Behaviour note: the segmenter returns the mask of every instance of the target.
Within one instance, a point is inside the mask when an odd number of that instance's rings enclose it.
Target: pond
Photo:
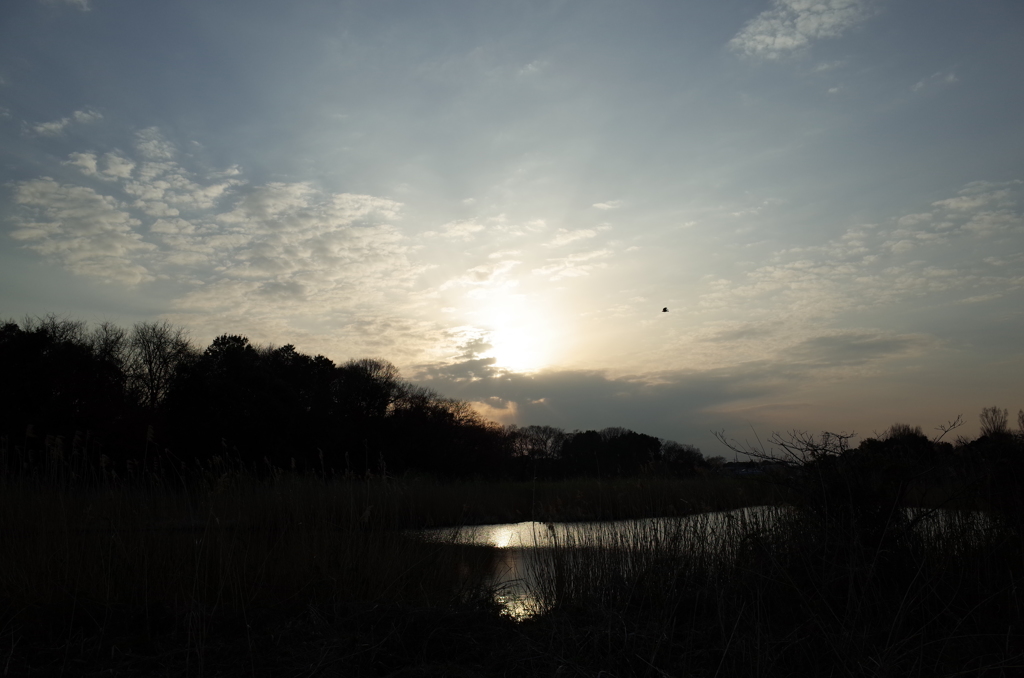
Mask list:
[[[706,513],[678,518],[654,518],[614,521],[561,523],[526,522],[462,527],[457,529],[456,542],[491,546],[501,549],[488,581],[495,591],[495,599],[512,618],[522,620],[541,612],[542,606],[537,593],[542,571],[550,561],[551,551],[555,549],[620,549],[628,551],[638,551],[670,542],[680,548],[699,548],[726,555],[742,534],[767,527],[788,510],[778,507],[760,506],[722,512]],[[451,539],[453,529],[428,530],[420,533],[427,538]]]
[[[495,590],[495,598],[506,614],[519,621],[542,612],[543,606],[539,593],[545,571],[550,569],[553,551],[575,553],[577,564],[602,551],[614,550],[622,554],[637,554],[635,567],[643,567],[643,553],[656,550],[662,553],[698,552],[704,558],[727,559],[732,557],[741,543],[751,534],[770,530],[793,511],[788,507],[758,506],[721,512],[704,513],[683,517],[596,522],[557,523],[525,522],[429,530],[418,533],[423,537],[449,540],[454,536],[456,542],[492,546],[500,550],[487,583]],[[919,530],[934,538],[953,532],[967,531],[980,536],[991,523],[981,512],[957,512],[942,510],[906,509],[905,516],[917,522]],[[619,562],[627,567],[632,564],[628,555]]]

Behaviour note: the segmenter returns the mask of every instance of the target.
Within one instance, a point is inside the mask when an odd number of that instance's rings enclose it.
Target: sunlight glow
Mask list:
[[[552,320],[553,316],[544,306],[530,305],[526,299],[518,295],[507,295],[502,298],[489,300],[490,311],[479,314],[480,324],[487,332],[487,340],[492,346],[483,356],[495,359],[495,367],[517,372],[533,372],[544,368],[556,362],[559,352],[558,348],[559,333]]]
[[[488,357],[496,358],[495,366],[517,372],[532,372],[551,364],[552,347],[546,344],[545,334],[536,328],[523,327],[503,329],[492,333],[490,340],[493,347]]]

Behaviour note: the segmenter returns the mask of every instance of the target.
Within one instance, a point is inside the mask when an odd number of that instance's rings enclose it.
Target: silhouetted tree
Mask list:
[[[95,455],[104,452],[112,455],[129,443],[135,432],[132,427],[131,408],[125,397],[123,375],[115,361],[94,351],[84,324],[52,316],[25,319],[25,329],[10,321],[4,322],[0,336],[0,435],[5,435],[18,455],[30,455],[46,449],[60,457],[65,449],[74,454],[84,454],[90,446]]]
[[[544,425],[531,425],[518,429],[524,441],[523,453],[535,459],[555,459],[560,456],[562,447],[567,437],[566,432],[560,428]]]
[[[562,446],[561,454],[568,475],[595,476],[610,475],[610,469],[601,469],[603,439],[597,431],[589,430],[584,432],[578,431],[571,433]]]
[[[684,476],[691,476],[696,474],[699,469],[706,468],[708,464],[698,448],[692,445],[679,443],[672,440],[664,440],[661,445],[659,457],[664,466],[665,471],[673,475]]]
[[[180,364],[166,398],[167,426],[173,448],[183,455],[205,457],[214,454],[235,453],[250,463],[259,462],[274,442],[265,436],[268,423],[266,416],[276,417],[267,404],[261,404],[260,384],[263,379],[260,368],[260,355],[245,336],[221,335],[216,338],[197,360]]]
[[[980,428],[981,436],[987,436],[1004,435],[1009,433],[1008,418],[1008,410],[995,406],[991,407],[984,407],[980,415]]]
[[[411,469],[452,477],[463,475],[489,475],[500,466],[502,452],[506,449],[502,428],[485,422],[469,404],[458,400],[442,397],[430,389],[409,386],[395,403],[389,416],[387,461],[396,472]]]
[[[197,358],[199,353],[191,344],[184,328],[173,326],[168,321],[156,322],[143,322],[135,324],[126,340],[121,339],[116,332],[101,327],[102,338],[108,350],[118,349],[114,354],[122,360],[130,389],[142,405],[150,410],[155,410],[165,396],[176,373],[182,365]]]
[[[257,347],[242,335],[221,334],[201,353],[189,341],[184,329],[165,322],[138,323],[129,331],[107,322],[89,330],[84,323],[53,316],[0,323],[0,434],[17,454],[70,449],[115,457],[114,464],[151,461],[168,451],[183,460],[221,455],[235,456],[251,467],[283,467],[396,474],[411,470],[446,476],[563,478],[568,475],[633,475],[665,456],[657,439],[624,429],[567,433],[551,426],[503,427],[484,420],[469,403],[403,382],[396,367],[380,357],[351,360],[337,367],[327,357],[302,355],[293,345]]]
[[[601,432],[604,443],[604,450],[605,466],[612,475],[621,476],[635,476],[650,463],[658,458],[661,450],[661,441],[655,437],[621,428],[608,428]]]

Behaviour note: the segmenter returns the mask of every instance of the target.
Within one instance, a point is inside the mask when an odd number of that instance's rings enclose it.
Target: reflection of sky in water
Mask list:
[[[494,599],[504,610],[505,614],[517,620],[524,620],[540,612],[540,602],[533,592],[537,581],[535,567],[539,548],[550,547],[556,540],[556,535],[563,538],[568,530],[567,526],[533,521],[529,522],[462,527],[458,530],[457,542],[492,546],[502,550],[487,583],[494,589]],[[429,530],[424,533],[426,537],[450,538],[451,530]]]
[[[511,618],[522,620],[541,612],[541,602],[534,593],[537,583],[537,565],[545,556],[544,549],[569,544],[596,546],[629,543],[631,536],[678,530],[685,523],[694,522],[701,526],[698,533],[709,536],[738,517],[759,518],[770,514],[769,507],[758,507],[726,512],[703,514],[681,518],[655,518],[635,520],[564,523],[526,522],[463,527],[458,529],[457,542],[492,546],[502,550],[487,583],[495,589],[494,598]],[[423,534],[427,537],[452,538],[452,529],[426,530]]]
[[[532,549],[512,548],[503,548],[500,559],[496,563],[489,584],[495,589],[494,598],[504,609],[504,613],[516,620],[524,620],[540,612],[541,606],[533,591],[536,580],[534,565],[536,551]]]
[[[500,548],[528,548],[550,546],[552,542],[551,534],[554,530],[552,525],[538,522],[524,522],[520,523],[478,526],[464,528],[460,536],[470,543],[491,545]]]
[[[457,531],[456,540],[463,543],[493,546],[501,550],[488,583],[495,589],[495,599],[511,618],[522,620],[541,612],[540,600],[534,594],[538,580],[537,566],[547,555],[546,550],[559,545],[584,545],[588,547],[629,546],[637,535],[654,536],[682,531],[706,545],[710,541],[718,545],[716,549],[724,557],[728,557],[729,548],[721,548],[732,541],[725,536],[737,528],[742,532],[768,526],[789,510],[762,506],[723,512],[699,514],[682,518],[658,518],[618,521],[577,523],[560,523],[528,522],[461,527]],[[939,510],[905,509],[908,518],[920,520],[919,529],[934,536],[957,525],[980,534],[991,522],[977,511],[969,515],[960,514],[956,521],[950,512]],[[452,539],[451,528],[419,532],[426,538]]]
[[[510,617],[521,621],[541,611],[541,604],[534,592],[537,582],[537,565],[545,555],[543,550],[554,546],[571,544],[595,547],[629,543],[631,535],[661,533],[679,530],[684,524],[693,522],[700,526],[696,533],[709,537],[737,518],[759,519],[770,518],[773,510],[769,507],[755,507],[717,513],[709,513],[679,518],[654,518],[634,520],[564,523],[526,522],[462,527],[458,529],[456,540],[463,543],[493,546],[502,550],[488,582],[495,590],[495,599]],[[449,528],[421,532],[422,536],[450,539],[453,531]]]
[[[652,518],[629,520],[562,523],[527,522],[461,527],[458,533],[459,542],[494,546],[498,548],[544,548],[568,542],[595,545],[628,542],[632,535],[672,532],[689,523],[700,525],[703,533],[712,534],[731,521],[738,519],[763,521],[772,519],[774,508],[762,506],[674,518]],[[431,535],[451,535],[451,530],[429,530],[424,533],[429,539]]]

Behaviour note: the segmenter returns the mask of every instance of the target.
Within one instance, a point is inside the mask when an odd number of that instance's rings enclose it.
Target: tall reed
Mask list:
[[[790,508],[763,508],[659,522],[637,521],[631,528],[606,535],[570,530],[535,558],[536,595],[545,614],[529,623],[553,625],[556,632],[537,637],[537,651],[572,657],[572,669],[584,676],[607,670],[614,675],[816,675],[861,676],[1011,675],[1024,664],[1024,598],[1020,591],[1022,568],[1019,541],[992,521],[980,520],[975,512],[950,511],[926,524],[894,520],[882,546],[850,548],[851,536],[833,523],[824,533],[809,515]]]

